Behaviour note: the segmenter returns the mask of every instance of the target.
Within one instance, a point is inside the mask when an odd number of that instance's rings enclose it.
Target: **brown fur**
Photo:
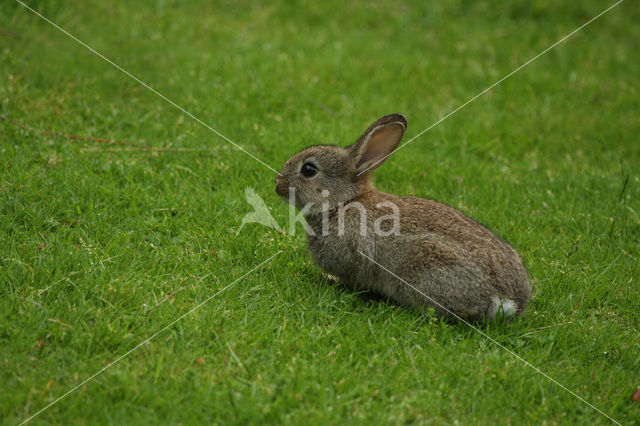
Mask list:
[[[396,149],[406,127],[406,120],[402,115],[394,114],[382,118],[371,125],[356,143],[346,148],[334,146],[312,146],[298,153],[286,162],[280,175],[276,180],[276,190],[282,197],[288,197],[289,187],[295,187],[295,204],[299,208],[312,201],[317,205],[306,213],[307,221],[316,234],[308,237],[309,249],[314,259],[322,268],[339,277],[352,289],[375,291],[401,305],[421,309],[434,308],[439,315],[451,316],[450,311],[461,317],[476,320],[490,315],[492,302],[495,298],[513,300],[517,305],[517,314],[523,311],[531,293],[529,281],[521,260],[513,248],[489,230],[450,206],[431,200],[414,197],[401,197],[376,191],[370,183],[368,170],[360,176],[356,175],[368,167],[375,168],[384,161],[378,161]],[[391,202],[398,206],[400,214],[400,235],[380,236],[373,232],[375,220],[390,213],[389,208],[376,206],[382,202]],[[360,203],[366,211],[366,236],[360,235],[360,212],[354,208],[344,209],[345,234],[338,235],[338,213],[342,205],[350,206],[354,202]],[[357,252],[362,252],[439,303],[434,303]],[[316,176],[308,179],[300,174],[301,165],[309,161],[320,170]],[[322,236],[322,202],[329,205],[329,235]],[[328,198],[321,195],[323,188],[330,191]]]

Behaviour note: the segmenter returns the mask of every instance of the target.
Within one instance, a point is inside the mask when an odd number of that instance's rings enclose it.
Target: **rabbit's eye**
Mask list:
[[[311,163],[307,162],[305,163],[304,163],[301,169],[301,172],[304,177],[308,178],[312,177],[317,174],[318,170],[316,166]]]

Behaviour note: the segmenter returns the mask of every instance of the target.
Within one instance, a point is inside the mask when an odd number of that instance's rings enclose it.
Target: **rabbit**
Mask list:
[[[437,317],[470,321],[494,320],[497,316],[510,319],[522,313],[531,294],[531,285],[521,259],[513,248],[487,228],[450,206],[433,200],[409,196],[398,196],[377,191],[371,183],[370,174],[396,149],[406,130],[407,120],[402,114],[390,114],[372,123],[355,143],[344,148],[333,145],[312,145],[293,155],[285,164],[276,178],[276,192],[300,210],[306,222],[309,250],[316,263],[327,272],[340,278],[349,289],[377,293],[397,304],[424,312],[432,308]]]

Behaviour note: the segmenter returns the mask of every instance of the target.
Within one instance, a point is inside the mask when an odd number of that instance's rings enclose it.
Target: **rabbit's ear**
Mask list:
[[[407,124],[407,120],[403,115],[397,114],[393,114],[382,117],[372,124],[363,134],[356,143],[349,147],[350,153],[355,165],[356,172],[361,173],[364,171],[378,167],[395,149],[398,145],[404,134]]]

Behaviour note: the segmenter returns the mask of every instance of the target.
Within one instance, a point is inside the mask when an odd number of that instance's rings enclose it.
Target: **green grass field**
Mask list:
[[[0,7],[0,321],[0,418],[4,424],[20,423],[280,250],[273,260],[241,280],[37,416],[32,423],[90,424],[303,423],[534,424],[611,423],[606,417],[464,324],[443,324],[383,301],[352,293],[324,277],[308,253],[302,227],[293,236],[257,225],[248,225],[236,236],[243,214],[250,212],[243,189],[253,187],[285,227],[289,211],[273,190],[275,174],[20,5],[6,0]],[[377,187],[385,192],[428,197],[453,205],[510,241],[522,255],[536,290],[525,315],[512,323],[482,325],[481,330],[620,423],[640,424],[640,402],[630,398],[640,383],[640,181],[639,6],[627,0],[401,150],[377,171]],[[374,119],[391,112],[405,113],[409,121],[406,141],[611,5],[602,1],[303,2],[193,1],[114,2],[40,0],[26,3],[274,168],[304,146],[314,143],[350,144]],[[132,145],[68,138],[58,134],[118,140]]]

